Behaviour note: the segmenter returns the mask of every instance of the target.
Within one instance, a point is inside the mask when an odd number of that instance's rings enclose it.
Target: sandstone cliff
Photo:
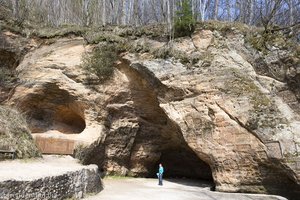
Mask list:
[[[5,103],[15,105],[28,114],[30,127],[34,137],[66,139],[74,141],[78,148],[77,155],[85,164],[96,163],[105,173],[138,176],[154,176],[158,162],[163,162],[166,169],[166,176],[173,176],[212,179],[218,191],[273,193],[295,198],[300,192],[300,167],[299,153],[300,149],[299,86],[299,59],[290,51],[272,45],[266,54],[259,52],[246,42],[245,34],[234,27],[225,33],[207,28],[199,28],[191,38],[181,38],[169,43],[152,36],[138,37],[131,34],[129,43],[136,53],[127,52],[122,55],[112,78],[103,84],[87,84],[87,76],[80,65],[82,53],[90,51],[91,46],[85,45],[83,38],[59,39],[50,45],[46,45],[29,52],[17,68],[20,84],[16,87],[12,96]],[[125,33],[116,28],[110,32],[120,39]],[[169,57],[160,60],[156,57]]]

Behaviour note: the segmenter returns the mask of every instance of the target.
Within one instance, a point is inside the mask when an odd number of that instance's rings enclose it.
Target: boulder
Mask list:
[[[1,173],[0,178],[0,191],[1,199],[5,200],[14,199],[18,199],[22,200],[29,199],[37,200],[44,199],[66,199],[70,198],[75,199],[80,199],[90,194],[95,194],[101,191],[103,187],[97,165],[83,166],[77,163],[77,160],[67,156],[46,156],[42,159],[38,160],[30,160],[30,162],[15,161],[7,162],[0,162],[0,169]]]

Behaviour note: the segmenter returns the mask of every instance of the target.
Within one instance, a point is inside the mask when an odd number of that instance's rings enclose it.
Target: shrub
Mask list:
[[[90,55],[87,54],[83,56],[83,66],[85,70],[89,73],[95,74],[99,79],[100,82],[103,82],[110,78],[113,75],[115,62],[117,61],[118,57],[118,53],[117,48],[115,44],[109,44],[105,43],[105,44],[98,45],[100,46],[94,48],[92,54]]]
[[[174,30],[175,32],[175,37],[178,37],[191,36],[195,29],[196,22],[192,12],[190,0],[183,0],[181,9],[176,13]]]
[[[170,50],[171,49],[166,46],[165,46],[163,47],[162,47],[157,50],[153,52],[154,57],[156,58],[167,59],[167,58],[172,56]]]
[[[84,37],[85,41],[89,44],[97,44],[101,42],[115,43],[119,43],[123,42],[123,38],[112,33],[104,32],[97,32],[91,31],[84,35]]]

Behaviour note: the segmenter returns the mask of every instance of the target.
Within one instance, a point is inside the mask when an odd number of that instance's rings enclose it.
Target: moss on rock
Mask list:
[[[231,69],[232,74],[234,74],[234,78],[227,81],[228,87],[230,92],[238,96],[245,94],[246,95],[250,97],[250,101],[253,106],[253,110],[258,110],[263,109],[271,105],[271,102],[268,97],[264,94],[262,92],[258,87],[250,78],[246,77],[239,72],[239,71],[235,69]]]

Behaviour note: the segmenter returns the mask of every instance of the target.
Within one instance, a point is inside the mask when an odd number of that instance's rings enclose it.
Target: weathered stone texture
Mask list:
[[[75,199],[81,199],[89,193],[99,193],[102,189],[101,180],[99,175],[97,166],[89,166],[77,171],[72,171],[65,173],[61,175],[45,177],[39,179],[33,180],[9,180],[0,182],[0,200],[11,200],[13,199],[24,200],[33,199],[31,200],[50,199],[57,199],[57,200],[70,198]]]
[[[300,123],[297,66],[283,66],[272,53],[265,57],[244,43],[244,35],[237,33],[222,37],[218,31],[199,30],[190,38],[177,39],[168,45],[170,55],[185,61],[193,61],[186,67],[174,58],[166,59],[155,59],[149,54],[124,54],[116,67],[114,75],[109,81],[101,85],[85,85],[87,77],[79,66],[81,56],[90,47],[84,47],[82,39],[63,39],[49,46],[45,46],[28,54],[18,68],[22,84],[17,87],[14,94],[8,103],[18,105],[25,111],[31,114],[30,124],[35,134],[51,137],[74,140],[84,145],[77,155],[85,164],[94,163],[105,173],[138,176],[154,176],[159,162],[166,163],[166,175],[209,179],[213,178],[217,191],[252,192],[281,194],[291,198],[296,197],[300,192],[299,179]],[[147,40],[151,53],[167,46],[162,42]],[[273,77],[269,74],[277,65],[279,70]],[[270,69],[263,71],[261,63],[268,65]],[[193,173],[185,173],[186,166],[192,168]],[[283,79],[286,74],[287,80]]]

